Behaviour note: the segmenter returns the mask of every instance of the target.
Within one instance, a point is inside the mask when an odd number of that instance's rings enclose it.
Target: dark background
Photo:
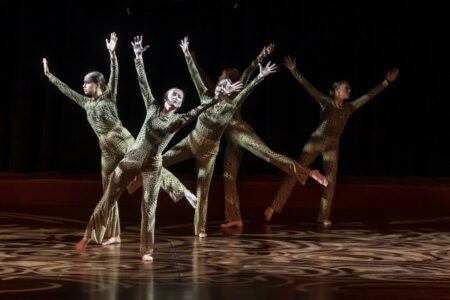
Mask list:
[[[296,157],[318,123],[319,106],[282,65],[283,56],[290,54],[296,58],[299,70],[321,91],[327,92],[333,81],[345,79],[351,83],[353,100],[383,80],[389,68],[399,67],[401,71],[398,79],[351,118],[341,140],[340,175],[450,177],[449,140],[449,45],[449,2],[377,1],[342,2],[336,1],[189,1],[185,0],[153,1],[20,1],[2,3],[3,52],[3,94],[0,115],[0,172],[12,173],[100,174],[100,153],[96,137],[89,125],[83,110],[59,92],[43,75],[42,58],[47,57],[51,72],[81,94],[83,77],[90,70],[99,70],[109,77],[109,56],[104,42],[111,32],[117,32],[119,39],[117,51],[120,68],[119,74],[118,107],[121,120],[135,137],[146,115],[139,90],[130,42],[134,35],[141,34],[150,48],[144,55],[150,86],[159,101],[168,87],[179,86],[187,92],[183,112],[199,103],[178,43],[186,34],[199,62],[212,79],[216,79],[224,67],[235,66],[242,71],[266,44],[275,43],[275,52],[268,58],[278,64],[278,72],[270,76],[252,93],[243,106],[243,118],[252,125],[260,137],[275,151]],[[258,174],[282,174],[279,170],[246,153],[240,174],[252,176]],[[194,161],[190,160],[170,168],[178,175],[194,174]],[[187,135],[194,123],[176,134],[169,147]],[[223,159],[221,150],[216,165],[216,173],[220,175]]]

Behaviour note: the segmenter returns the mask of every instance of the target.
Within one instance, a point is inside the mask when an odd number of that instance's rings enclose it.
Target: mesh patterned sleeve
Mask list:
[[[295,77],[311,96],[322,105],[327,105],[329,102],[330,97],[328,95],[324,94],[318,90],[300,73],[296,67],[295,69],[291,70],[292,75]]]
[[[60,80],[55,76],[52,73],[49,77],[49,81],[57,87],[61,92],[80,106],[85,109],[87,103],[89,102],[90,98],[80,94],[71,89],[71,88]]]
[[[367,103],[367,102],[378,94],[386,88],[389,84],[388,80],[387,79],[383,80],[383,81],[368,92],[362,96],[355,100],[349,103],[356,109],[354,110],[356,110],[360,108]]]
[[[195,62],[191,55],[190,54],[186,56],[185,57],[185,58],[190,74],[200,98],[201,103],[208,102],[209,102],[210,99],[212,94],[211,92],[205,84],[203,80]]]
[[[105,93],[109,94],[109,98],[114,101],[116,101],[117,95],[118,78],[119,70],[118,61],[116,57],[112,58],[111,57],[110,70],[110,77],[108,81],[107,92]]]
[[[139,58],[135,59],[136,70],[137,70],[140,89],[142,94],[146,110],[148,110],[150,106],[156,103],[156,100],[153,95],[149,86],[142,58]]]

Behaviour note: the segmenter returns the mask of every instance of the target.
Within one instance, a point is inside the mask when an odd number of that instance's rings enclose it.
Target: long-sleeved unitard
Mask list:
[[[263,160],[277,167],[297,180],[304,185],[309,176],[310,170],[302,166],[293,159],[277,153],[271,150],[261,139],[250,125],[241,118],[241,106],[239,106],[224,133],[227,141],[225,150],[224,161],[224,172],[225,210],[225,220],[228,222],[241,220],[240,201],[236,182],[237,176],[244,152],[246,150]],[[252,73],[253,73],[261,61],[259,57],[252,61],[250,65],[245,69],[240,79],[243,85],[246,86]],[[197,66],[204,82],[207,84],[210,90],[215,89],[211,81],[201,68]]]
[[[213,102],[204,103],[184,114],[167,115],[156,101],[152,94],[146,77],[142,58],[135,61],[140,86],[147,112],[145,120],[136,140],[112,173],[110,180],[100,201],[101,207],[92,215],[87,227],[85,235],[89,238],[101,241],[104,237],[104,230],[107,226],[109,214],[127,185],[131,182],[136,175],[142,174],[143,196],[141,206],[141,239],[140,251],[141,255],[153,253],[154,237],[155,213],[159,191],[163,180],[168,180],[163,176],[170,176],[169,180],[174,177],[171,173],[162,174],[162,161],[161,154],[175,133],[181,128],[196,118],[203,111],[215,103]],[[99,225],[103,229],[98,231]]]
[[[163,165],[166,167],[189,158],[194,157],[196,161],[197,175],[197,189],[196,194],[199,201],[195,211],[194,222],[194,230],[196,235],[205,231],[207,216],[208,197],[209,189],[214,169],[215,160],[219,149],[220,139],[234,114],[249,94],[263,79],[259,75],[235,97],[232,99],[226,99],[208,109],[199,116],[195,128],[188,136],[173,147],[163,155]],[[208,90],[191,55],[187,55],[186,60],[189,71],[202,103],[210,100],[214,91]]]
[[[82,95],[74,91],[69,87],[53,75],[50,75],[49,80],[65,95],[71,99],[86,111],[88,121],[98,138],[101,151],[101,162],[102,184],[104,191],[108,183],[109,177],[112,172],[119,162],[134,143],[134,138],[122,124],[118,116],[116,101],[118,77],[118,62],[114,57],[111,61],[110,77],[106,91],[101,96],[96,99]],[[163,181],[162,187],[170,196],[175,202],[184,196],[185,186],[174,177],[170,180]],[[108,225],[105,229],[105,237],[114,237],[120,235],[120,224],[118,206],[116,203],[110,212]],[[136,184],[134,181],[129,187],[130,192],[138,187],[141,183],[140,176]],[[98,211],[102,207],[102,203],[98,203],[94,211]],[[167,169],[162,169],[163,174],[170,173]],[[95,243],[101,242],[94,238]],[[171,178],[169,175],[165,177]]]
[[[338,165],[339,140],[349,118],[353,113],[388,86],[388,81],[385,80],[371,90],[366,94],[351,102],[345,103],[342,108],[338,107],[332,98],[322,93],[312,86],[307,79],[303,77],[297,69],[291,71],[293,75],[314,99],[319,103],[321,108],[319,126],[312,134],[303,149],[299,157],[300,164],[307,167],[321,155],[323,164],[324,174],[328,180],[328,184],[324,189],[321,199],[318,221],[321,222],[328,220],[334,195]],[[274,200],[271,206],[276,212],[280,213],[286,202],[295,184],[295,180],[289,177],[285,177],[278,189]]]

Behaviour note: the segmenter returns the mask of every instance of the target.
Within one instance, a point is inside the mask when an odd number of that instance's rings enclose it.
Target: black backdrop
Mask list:
[[[298,68],[316,87],[326,92],[334,80],[347,79],[352,85],[352,99],[356,98],[383,80],[389,68],[400,67],[399,79],[351,118],[341,140],[340,175],[449,177],[450,173],[448,138],[449,122],[449,29],[448,14],[450,4],[430,1],[416,4],[412,1],[361,1],[357,2],[321,1],[192,1],[184,0],[158,1],[112,0],[107,2],[95,1],[18,1],[3,3],[3,94],[0,124],[0,171],[25,173],[56,172],[67,174],[99,174],[100,156],[96,138],[87,121],[83,110],[59,92],[43,75],[42,56],[48,59],[51,72],[81,94],[83,75],[94,68],[109,76],[109,58],[104,41],[113,30],[120,36],[117,52],[120,68],[118,98],[119,115],[125,126],[135,135],[140,129],[145,113],[137,82],[130,42],[135,34],[144,34],[144,43],[151,47],[144,55],[149,82],[155,96],[160,99],[167,88],[178,86],[186,91],[184,111],[197,104],[198,100],[178,44],[185,35],[190,36],[190,49],[195,51],[200,63],[213,80],[225,66],[237,66],[241,71],[270,42],[275,43],[275,52],[268,58],[278,64],[278,72],[265,80],[251,95],[243,105],[243,116],[270,147],[281,153],[296,157],[318,122],[319,106],[304,90],[281,63],[287,53],[296,57]],[[244,158],[240,174],[282,174],[276,169],[248,154]],[[193,174],[194,162],[190,161],[173,167],[176,174]],[[192,124],[177,134],[170,145],[180,140],[193,128]],[[222,169],[222,151],[215,166],[218,174]]]

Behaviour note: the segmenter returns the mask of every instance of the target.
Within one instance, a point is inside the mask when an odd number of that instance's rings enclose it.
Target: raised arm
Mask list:
[[[110,36],[110,40],[106,39],[106,46],[110,54],[110,77],[108,83],[107,91],[110,95],[111,100],[115,101],[117,96],[118,76],[119,67],[118,69],[118,63],[115,51],[118,39],[116,33],[112,32]]]
[[[355,109],[356,110],[360,108],[367,103],[367,102],[378,94],[389,85],[389,83],[395,81],[399,74],[399,70],[398,68],[394,68],[393,70],[388,71],[387,76],[386,74],[386,79],[362,96],[355,100],[350,103]]]
[[[318,90],[300,73],[296,67],[296,60],[290,58],[292,57],[288,56],[284,58],[284,64],[286,67],[291,73],[300,83],[312,97],[322,105],[326,105],[329,101],[329,96],[326,95],[322,93]]]
[[[86,103],[89,101],[89,98],[78,93],[71,89],[71,88],[61,81],[50,72],[46,58],[43,58],[44,74],[48,77],[50,82],[54,84],[62,93],[72,100],[83,108],[85,108]]]
[[[246,86],[252,73],[255,71],[258,66],[263,60],[265,58],[274,50],[274,44],[272,43],[267,46],[264,47],[261,52],[250,64],[244,71],[241,76],[240,80],[244,86]]]
[[[267,76],[271,74],[276,72],[276,66],[275,64],[271,64],[270,60],[264,68],[260,63],[259,66],[260,72],[258,76],[254,79],[252,80],[250,84],[245,87],[235,98],[234,96],[233,102],[232,102],[235,109],[237,109],[243,102],[255,87]]]
[[[203,81],[200,75],[200,73],[189,51],[189,44],[188,37],[186,37],[181,41],[180,46],[185,56],[185,58],[190,74],[198,93],[200,97],[201,103],[208,102],[211,97],[211,93],[208,93],[208,88]]]
[[[194,120],[204,111],[213,105],[216,104],[219,98],[218,96],[215,96],[212,100],[201,104],[198,106],[183,114],[180,114],[178,120],[175,122],[173,124],[170,131],[175,132],[181,128],[188,124]]]
[[[142,36],[134,36],[134,42],[131,42],[134,51],[136,56],[135,59],[135,64],[137,72],[141,93],[143,97],[145,106],[147,111],[152,104],[156,103],[156,99],[153,96],[150,88],[148,84],[143,61],[142,53],[147,50],[149,46],[147,44],[144,48],[142,45]]]
[[[194,51],[192,51],[190,52],[194,63],[198,70],[202,81],[206,87],[208,91],[207,92],[209,96],[213,97],[214,95],[215,85],[203,69],[198,63],[197,59],[195,55]]]

